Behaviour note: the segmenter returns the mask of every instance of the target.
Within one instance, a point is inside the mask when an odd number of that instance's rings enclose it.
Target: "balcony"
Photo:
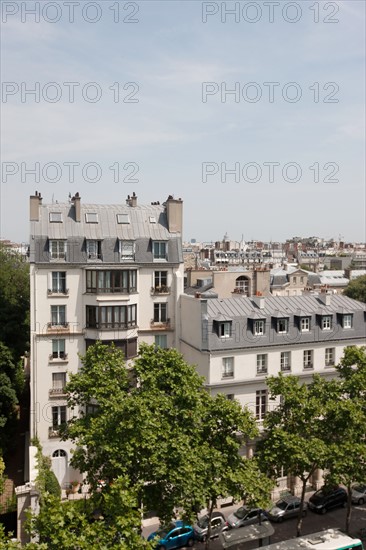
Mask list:
[[[69,324],[68,322],[59,323],[55,324],[51,322],[50,322],[48,323],[47,324],[47,332],[53,334],[68,333],[70,329]]]
[[[335,361],[333,360],[328,360],[330,361],[326,361],[325,364],[326,367],[333,367],[335,365]]]
[[[68,354],[63,352],[59,352],[57,355],[51,354],[49,356],[49,361],[52,362],[67,362],[68,360]]]
[[[304,364],[304,369],[309,370],[310,370],[314,368],[313,363],[306,363],[308,364]]]
[[[47,293],[49,297],[54,296],[60,296],[64,297],[69,295],[69,289],[67,288],[63,289],[48,289]]]
[[[240,294],[246,296],[248,296],[248,289],[243,288],[239,287],[235,287],[232,293],[236,294]]]
[[[291,372],[291,366],[289,365],[285,365],[287,366],[281,366],[281,372]]]
[[[52,426],[48,428],[48,436],[50,439],[55,438],[59,438],[60,436],[60,432],[58,427],[54,427]]]
[[[156,321],[153,319],[151,319],[150,325],[152,329],[156,330],[154,329],[160,330],[158,329],[165,330],[171,327],[170,320],[169,318],[165,320],[167,321]]]
[[[268,374],[268,370],[267,367],[259,367],[261,368],[257,368],[257,375],[266,375]]]
[[[171,290],[171,287],[164,285],[159,286],[151,287],[151,294],[154,295],[165,295],[170,294]]]
[[[65,397],[66,395],[65,389],[64,387],[62,388],[51,388],[49,391],[49,397]]]
[[[234,378],[234,372],[232,371],[228,371],[230,372],[226,372],[222,373],[222,379],[230,378]]]

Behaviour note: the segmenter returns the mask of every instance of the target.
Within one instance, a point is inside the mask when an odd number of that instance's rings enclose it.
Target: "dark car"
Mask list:
[[[320,513],[325,514],[328,510],[336,507],[345,506],[347,502],[347,494],[346,490],[340,487],[323,487],[313,494],[310,498],[308,504],[309,507],[312,511]]]
[[[267,517],[272,521],[281,522],[285,519],[292,517],[297,517],[299,513],[301,500],[298,497],[289,495],[284,497],[278,501],[276,503],[273,507],[267,511]],[[306,515],[307,505],[304,501],[303,515]]]
[[[217,538],[220,532],[228,529],[226,522],[225,516],[220,512],[213,512],[211,519],[211,532],[210,539]],[[208,526],[209,518],[207,514],[198,519],[197,523],[193,527],[196,540],[204,542],[206,541],[208,533]]]

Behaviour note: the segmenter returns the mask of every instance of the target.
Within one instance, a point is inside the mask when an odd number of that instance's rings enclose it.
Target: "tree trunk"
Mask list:
[[[346,522],[345,529],[347,534],[349,534],[350,525],[351,517],[351,512],[352,508],[351,503],[352,489],[351,484],[348,484],[347,487],[347,505]]]
[[[209,548],[211,532],[211,521],[213,510],[215,504],[215,500],[213,498],[208,504],[208,527],[206,540],[205,544],[205,548],[206,550]]]
[[[299,537],[301,536],[302,523],[303,519],[304,502],[305,498],[306,485],[308,478],[309,477],[302,479],[302,486],[301,499],[299,513],[297,520],[297,529],[296,536]]]

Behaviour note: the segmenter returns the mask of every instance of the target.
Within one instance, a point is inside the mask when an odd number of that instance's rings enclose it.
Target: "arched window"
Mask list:
[[[249,296],[250,290],[250,281],[247,277],[243,276],[241,276],[236,279],[235,288],[235,292],[242,294],[245,296]]]
[[[54,451],[52,455],[53,458],[60,457],[66,457],[66,452],[64,450],[60,449],[59,449],[55,451]]]

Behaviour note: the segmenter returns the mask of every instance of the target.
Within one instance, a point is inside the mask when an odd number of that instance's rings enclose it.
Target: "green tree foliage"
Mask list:
[[[351,281],[345,289],[343,293],[346,296],[362,302],[366,303],[366,275],[362,275]]]
[[[29,314],[30,304],[29,281],[29,266],[20,255],[15,253],[1,243],[0,251],[0,341],[4,343],[12,352],[15,362],[29,349]]]
[[[357,482],[364,482],[366,478],[366,411],[365,407],[366,387],[366,347],[359,348],[352,346],[345,349],[344,355],[337,368],[340,378],[322,385],[322,394],[326,407],[326,418],[327,425],[333,427],[328,431],[327,438],[328,455],[327,462],[328,473],[327,478],[327,483],[341,483],[347,488],[348,496],[345,531],[349,532],[351,517],[351,503],[352,483]]]
[[[82,360],[83,367],[78,374],[71,376],[67,389],[69,407],[86,407],[90,403],[98,404],[93,412],[76,417],[68,423],[64,435],[77,443],[71,465],[86,473],[90,485],[95,489],[100,479],[110,482],[123,475],[137,491],[139,500],[147,509],[156,511],[163,522],[170,520],[177,506],[182,507],[187,517],[192,517],[195,511],[220,496],[228,496],[232,490],[239,495],[260,493],[262,479],[254,464],[238,457],[239,435],[244,439],[257,435],[255,424],[248,411],[243,411],[236,402],[230,402],[222,396],[214,398],[204,389],[203,380],[175,349],[157,349],[153,346],[142,345],[133,372],[138,384],[132,384],[121,352],[114,347],[110,348],[99,343],[89,348]]]
[[[11,351],[0,341],[0,454],[6,451],[15,426],[17,415],[16,407],[18,403],[18,399],[17,390],[20,386],[19,381],[18,369],[14,363]]]
[[[303,505],[305,497],[306,484],[317,468],[324,468],[327,452],[326,443],[324,435],[327,428],[323,418],[324,412],[321,401],[318,396],[318,390],[315,382],[308,385],[300,383],[297,377],[280,373],[277,377],[269,377],[267,381],[272,399],[282,396],[280,404],[266,415],[265,422],[265,432],[263,440],[259,443],[258,448],[261,464],[274,479],[280,476],[281,468],[300,479],[302,483],[301,503],[297,525],[297,536],[301,535]]]

